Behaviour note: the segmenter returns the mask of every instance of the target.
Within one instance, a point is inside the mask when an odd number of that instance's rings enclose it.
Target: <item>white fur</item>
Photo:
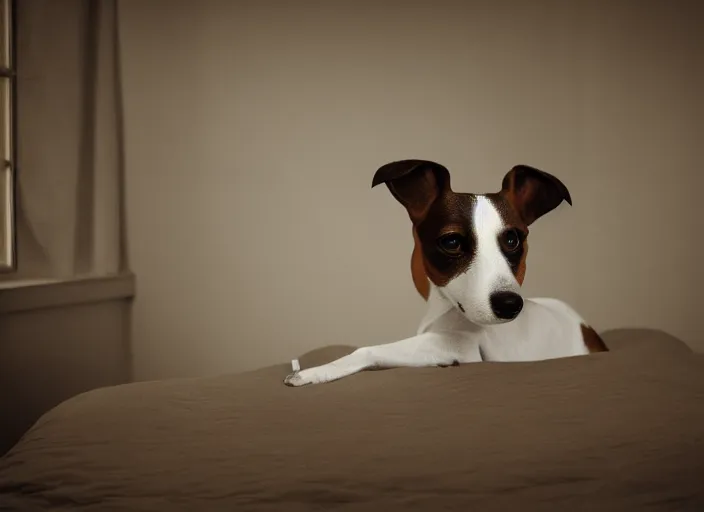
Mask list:
[[[542,360],[588,354],[581,331],[584,320],[569,306],[560,300],[544,298],[525,299],[521,313],[512,322],[497,319],[490,308],[489,296],[496,291],[519,292],[520,287],[498,245],[497,237],[505,227],[499,214],[489,199],[478,195],[473,215],[473,228],[477,243],[475,257],[469,269],[441,288],[431,284],[427,311],[418,328],[417,335],[400,341],[375,346],[359,348],[350,354],[330,363],[292,373],[284,381],[287,385],[296,386],[329,382],[366,370],[400,367],[417,367],[438,366],[485,361],[509,362]],[[457,302],[463,305],[464,313],[458,309]]]

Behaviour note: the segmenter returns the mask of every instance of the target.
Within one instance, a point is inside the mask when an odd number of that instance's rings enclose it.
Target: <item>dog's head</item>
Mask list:
[[[449,170],[437,163],[421,160],[405,160],[387,164],[377,170],[371,187],[385,183],[393,195],[406,209],[414,226],[415,236],[427,278],[472,322],[485,325],[508,322],[517,317],[523,306],[520,290],[526,271],[528,226],[540,217],[554,209],[564,200],[572,204],[569,192],[563,183],[552,175],[525,165],[514,166],[504,177],[501,192],[482,194],[456,193],[451,190]]]

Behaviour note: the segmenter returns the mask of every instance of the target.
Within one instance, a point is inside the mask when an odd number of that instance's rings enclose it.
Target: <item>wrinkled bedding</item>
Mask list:
[[[10,452],[0,459],[0,510],[155,511],[215,511],[404,510],[419,511],[464,510],[482,511],[551,510],[561,511],[704,510],[704,357],[692,353],[683,343],[659,330],[616,330],[602,334],[612,352],[533,363],[479,363],[446,368],[400,369],[364,373],[324,385],[290,389],[281,383],[291,366],[287,363],[236,375],[139,383],[91,391],[69,400],[44,415]],[[329,347],[301,356],[302,367],[329,361],[350,351],[352,347]]]

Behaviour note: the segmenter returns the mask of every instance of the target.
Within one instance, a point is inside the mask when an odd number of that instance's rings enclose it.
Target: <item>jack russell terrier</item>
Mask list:
[[[522,299],[520,292],[526,270],[528,226],[565,201],[572,205],[569,191],[559,179],[547,173],[525,165],[514,166],[504,177],[501,192],[482,194],[456,193],[451,190],[449,170],[437,163],[423,160],[406,160],[390,163],[378,169],[373,179],[372,187],[385,183],[393,196],[405,207],[413,224],[414,248],[411,261],[412,276],[416,289],[428,302],[427,311],[415,336],[396,342],[359,348],[350,354],[327,364],[292,372],[283,382],[290,387],[330,382],[362,371],[407,367],[449,366],[482,361],[510,362],[542,360],[581,355],[609,350],[599,336],[567,303],[551,298]]]

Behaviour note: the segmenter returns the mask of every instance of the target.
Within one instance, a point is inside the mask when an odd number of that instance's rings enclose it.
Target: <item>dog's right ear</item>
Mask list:
[[[386,164],[377,170],[373,179],[372,188],[382,183],[386,184],[392,194],[407,210],[412,221],[416,223],[424,218],[431,204],[441,195],[450,190],[450,175],[448,170],[443,166],[435,162],[423,160],[403,160]]]
[[[539,218],[557,207],[564,201],[572,206],[572,200],[568,189],[558,178],[541,170],[525,165],[516,165],[506,174],[502,182],[502,191],[522,218],[526,225],[530,225]]]

